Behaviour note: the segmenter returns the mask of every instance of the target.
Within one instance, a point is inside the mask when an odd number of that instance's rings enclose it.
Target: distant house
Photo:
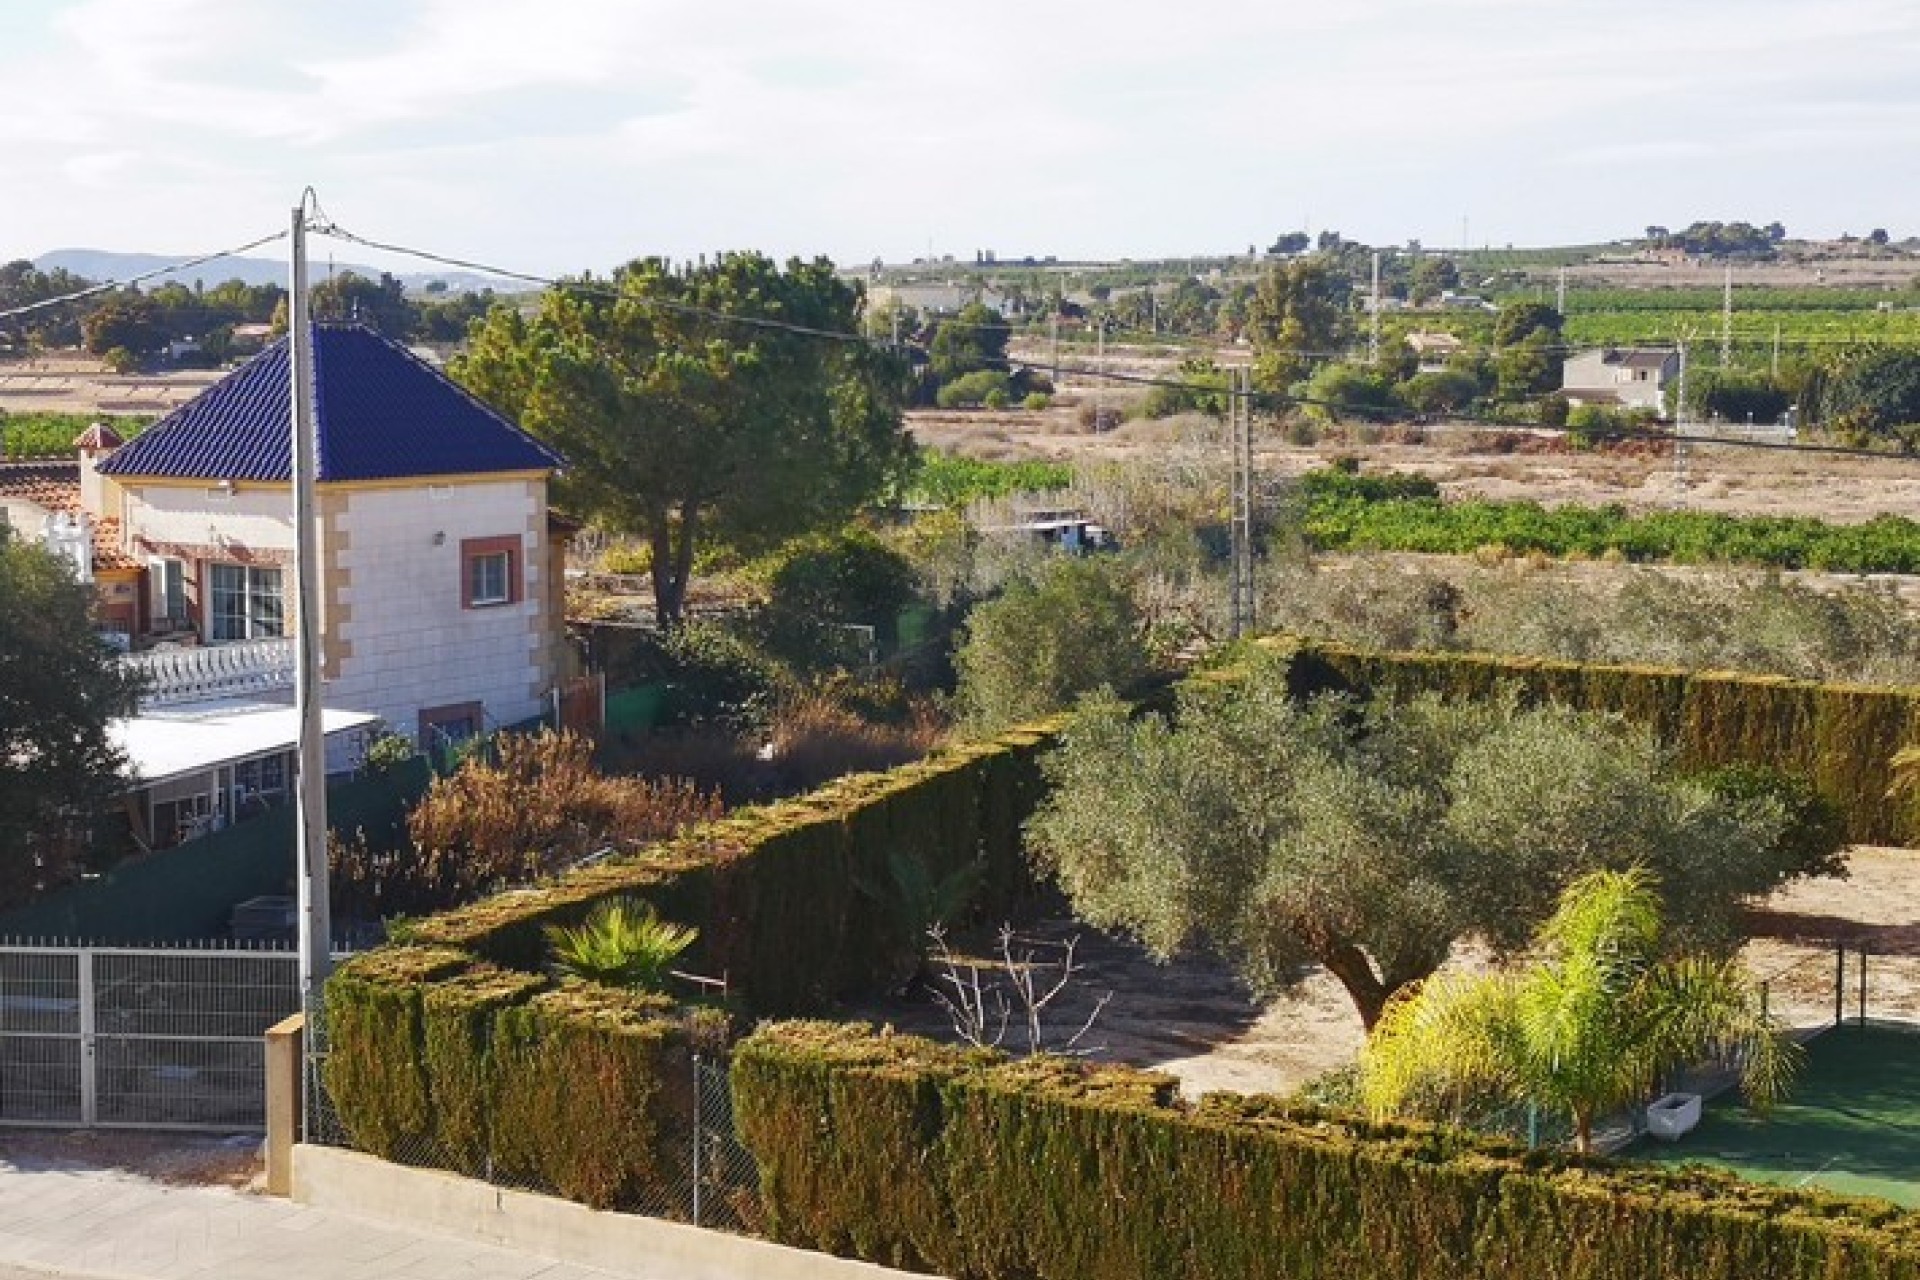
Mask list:
[[[1664,394],[1669,384],[1679,376],[1679,356],[1676,350],[1662,348],[1605,348],[1581,352],[1566,360],[1563,367],[1563,394],[1571,404],[1648,409],[1657,414],[1665,412]]]
[[[911,309],[921,314],[934,316],[955,314],[975,301],[1004,314],[1011,308],[1011,300],[993,288],[950,283],[946,284],[922,284],[878,285],[869,289],[869,313],[878,312],[894,304]]]
[[[0,464],[0,525],[10,534],[43,544],[72,560],[77,578],[94,586],[97,598],[96,615],[101,628],[129,641],[142,627],[144,570],[140,561],[125,550],[121,522],[86,503],[84,478],[93,463],[122,444],[121,438],[106,425],[96,422],[74,441],[78,462],[40,461]]]
[[[1407,334],[1405,342],[1415,352],[1419,372],[1437,372],[1445,369],[1449,360],[1464,350],[1464,342],[1452,333],[1440,332],[1415,331]]]

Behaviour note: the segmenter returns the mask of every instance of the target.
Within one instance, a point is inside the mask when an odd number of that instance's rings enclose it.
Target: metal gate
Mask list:
[[[0,1125],[168,1128],[259,1129],[264,1127],[264,1032],[300,1007],[298,957],[290,952],[242,950],[0,946]]]

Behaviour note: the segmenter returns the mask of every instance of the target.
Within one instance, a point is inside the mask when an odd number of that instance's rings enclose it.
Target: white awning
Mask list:
[[[212,702],[153,709],[131,718],[113,722],[109,736],[126,755],[137,786],[144,787],[234,763],[293,749],[299,738],[299,714],[295,707],[243,702]],[[380,716],[362,712],[328,709],[323,712],[323,730],[328,739],[380,724]]]

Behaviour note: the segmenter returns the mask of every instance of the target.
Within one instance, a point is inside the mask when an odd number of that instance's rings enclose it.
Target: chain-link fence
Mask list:
[[[1763,1011],[1789,1032],[1803,1037],[1831,1028],[1841,1020],[1844,1012],[1839,999],[1847,966],[1847,953],[1843,943],[1795,945],[1761,966],[1755,976]]]
[[[1849,990],[1846,1001],[1851,1018],[1862,1023],[1920,1024],[1920,939],[1903,944],[1890,938],[1871,941],[1854,949],[1850,954]]]
[[[760,1228],[758,1167],[735,1133],[728,1060],[724,1055],[693,1055],[681,1088],[666,1080],[649,1106],[655,1107],[664,1139],[654,1145],[653,1167],[625,1181],[615,1207],[621,1211],[690,1223],[702,1227],[756,1235]],[[493,1141],[483,1139],[465,1145],[420,1138],[383,1153],[399,1163],[444,1169],[504,1188],[544,1194],[565,1194],[564,1190],[537,1176],[496,1163]],[[325,1085],[326,1038],[323,1027],[311,1038],[306,1077],[306,1141],[353,1150],[358,1144],[329,1097]]]

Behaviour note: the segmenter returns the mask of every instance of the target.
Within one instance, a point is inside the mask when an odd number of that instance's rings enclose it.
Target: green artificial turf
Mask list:
[[[1673,1144],[1646,1137],[1625,1153],[1631,1158],[1668,1163],[1698,1162],[1728,1168],[1748,1178],[1776,1183],[1816,1186],[1842,1194],[1876,1196],[1910,1208],[1920,1207],[1920,1031],[1886,1026],[1841,1026],[1810,1041],[1806,1065],[1787,1101],[1762,1118],[1729,1093],[1709,1105],[1698,1127]]]

